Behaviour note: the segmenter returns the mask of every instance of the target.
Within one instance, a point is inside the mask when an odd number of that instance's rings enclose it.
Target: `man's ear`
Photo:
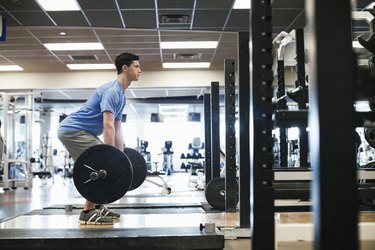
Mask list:
[[[125,72],[126,71],[128,67],[124,64],[122,67],[122,71]]]

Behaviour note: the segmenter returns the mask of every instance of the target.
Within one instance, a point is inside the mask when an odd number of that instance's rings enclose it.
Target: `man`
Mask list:
[[[122,113],[126,103],[125,91],[133,81],[137,81],[141,73],[139,57],[133,54],[127,53],[122,53],[115,58],[115,63],[117,71],[117,79],[107,83],[97,88],[82,107],[68,116],[59,124],[58,133],[58,137],[74,160],[77,160],[81,153],[90,147],[102,143],[112,145],[122,151],[124,145],[121,124]],[[79,220],[80,224],[113,224],[115,219],[119,218],[121,215],[110,211],[102,204],[94,204],[93,202],[86,200],[83,210],[80,215]],[[104,142],[100,141],[98,136],[102,134]]]

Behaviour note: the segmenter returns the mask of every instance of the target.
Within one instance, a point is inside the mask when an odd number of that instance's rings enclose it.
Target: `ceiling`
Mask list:
[[[35,0],[0,0],[0,13],[6,20],[7,27],[6,40],[0,43],[0,65],[13,64],[21,66],[25,72],[69,72],[66,63],[113,63],[114,56],[126,51],[139,55],[142,71],[162,71],[162,62],[211,62],[211,70],[224,70],[224,59],[237,58],[237,31],[249,31],[249,9],[233,9],[234,0],[77,0],[82,11],[69,11],[47,12],[40,7]],[[305,27],[306,21],[305,17],[304,0],[272,0],[273,16],[273,32],[276,36],[281,31],[289,32],[294,29]],[[53,42],[101,42],[105,50],[97,51],[49,51],[42,44]],[[200,41],[215,40],[219,42],[217,49],[193,49],[177,50],[160,48],[160,41]],[[88,96],[88,90],[58,90],[50,91],[36,90],[43,92],[45,98],[58,100],[65,99],[73,100],[77,97],[81,99]],[[203,90],[199,88],[192,88],[179,91],[172,89],[162,89],[153,92],[153,97],[180,96],[201,96]],[[353,25],[353,39],[361,35],[369,35],[369,25],[362,21],[355,21]],[[357,0],[357,9],[361,10],[373,1]],[[139,89],[139,93],[128,93],[128,98],[138,98],[147,92]],[[59,33],[65,31],[65,36]],[[51,104],[47,107],[57,107]]]
[[[236,58],[237,48],[236,31],[249,31],[249,9],[232,9],[234,0],[77,0],[82,10],[78,11],[67,11],[47,12],[42,9],[35,0],[0,0],[0,15],[6,18],[8,28],[6,42],[0,42],[0,64],[16,64],[24,68],[24,72],[65,72],[70,70],[64,65],[68,63],[112,63],[115,56],[125,51],[131,52],[140,56],[142,70],[162,70],[162,62],[194,61],[211,63],[210,69],[223,69],[224,58]],[[275,0],[273,12],[275,32],[304,26],[304,0],[291,0],[287,1]],[[46,49],[42,44],[54,42],[101,42],[106,50],[100,51],[70,51],[52,52]],[[206,41],[209,40],[220,41],[216,49],[173,50],[160,48],[160,41]],[[66,32],[62,37],[59,32]]]

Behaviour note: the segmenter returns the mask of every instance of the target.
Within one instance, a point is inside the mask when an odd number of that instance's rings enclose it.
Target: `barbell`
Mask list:
[[[140,153],[134,149],[127,147],[122,151],[110,145],[105,144],[101,144],[90,147],[82,153],[74,163],[73,176],[73,180],[78,192],[86,199],[97,204],[106,204],[111,203],[121,198],[129,191],[136,189],[143,183],[146,178],[147,172],[147,168],[146,161]]]

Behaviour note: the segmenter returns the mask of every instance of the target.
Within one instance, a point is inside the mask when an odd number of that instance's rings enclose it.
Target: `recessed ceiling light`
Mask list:
[[[104,50],[104,48],[102,44],[100,43],[45,43],[44,46],[48,49],[52,51],[56,51],[73,50]]]
[[[182,42],[162,42],[160,43],[160,47],[163,49],[195,49],[202,48],[207,49],[216,48],[218,44],[218,42],[216,41],[186,41]]]
[[[251,1],[252,0],[236,0],[234,4],[233,9],[250,9]]]
[[[69,69],[74,70],[93,70],[110,69],[115,69],[115,66],[112,64],[68,64],[66,65]]]
[[[59,33],[61,36],[65,36],[67,34],[65,32],[61,32]]]
[[[23,71],[23,68],[19,67],[21,66],[15,65],[0,65],[0,71]]]
[[[189,62],[191,63],[163,63],[163,68],[208,68],[210,67],[210,63],[208,62],[193,62],[195,63]]]
[[[46,11],[76,11],[81,10],[81,9],[76,0],[36,0],[41,7]]]

